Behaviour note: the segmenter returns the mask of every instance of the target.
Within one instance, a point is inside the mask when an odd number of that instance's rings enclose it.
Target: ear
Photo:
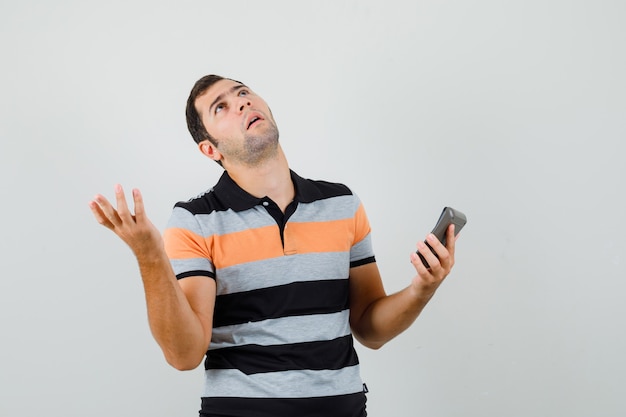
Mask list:
[[[222,155],[217,149],[217,147],[208,140],[204,140],[198,144],[199,149],[201,153],[213,160],[218,161],[222,159]]]

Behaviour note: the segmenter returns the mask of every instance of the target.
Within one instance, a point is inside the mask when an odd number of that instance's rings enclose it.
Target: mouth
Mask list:
[[[246,129],[248,130],[259,121],[263,120],[263,119],[260,115],[254,114],[252,114],[247,120]]]

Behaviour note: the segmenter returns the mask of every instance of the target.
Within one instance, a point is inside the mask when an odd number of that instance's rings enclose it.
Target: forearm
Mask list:
[[[194,311],[176,279],[168,258],[162,249],[150,255],[139,255],[137,258],[144,286],[149,323],[152,334],[164,353],[166,359],[173,367],[182,370],[195,368],[201,361],[207,349],[210,335],[206,335],[199,317]]]
[[[214,300],[214,287],[205,285],[197,291],[188,290],[189,298],[178,283],[165,250],[163,240],[160,233],[149,220],[145,213],[143,199],[139,190],[134,189],[132,193],[135,206],[135,215],[131,214],[122,188],[119,184],[115,186],[116,210],[103,195],[97,194],[89,205],[98,223],[111,230],[129,246],[137,258],[144,286],[150,327],[155,339],[162,349],[168,362],[178,369],[194,369],[201,361],[208,346],[211,335],[212,307]]]
[[[423,287],[416,288],[413,284],[401,291],[378,299],[363,312],[358,329],[354,329],[357,339],[366,346],[374,349],[378,349],[412,325],[434,294],[437,288]]]

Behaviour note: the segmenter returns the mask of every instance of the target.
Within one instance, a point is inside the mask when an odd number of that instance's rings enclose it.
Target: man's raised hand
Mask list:
[[[134,205],[134,216],[130,211],[121,185],[117,184],[115,187],[116,209],[103,195],[97,194],[89,204],[94,216],[99,223],[111,230],[127,244],[138,258],[149,256],[156,250],[162,249],[162,241],[161,234],[146,216],[142,197],[139,189],[133,189],[132,193]]]

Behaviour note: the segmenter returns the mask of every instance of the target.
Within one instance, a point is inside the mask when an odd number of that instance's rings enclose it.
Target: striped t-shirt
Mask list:
[[[205,361],[205,383],[200,416],[252,416],[256,417],[335,416],[365,417],[365,397],[359,371],[359,364],[349,324],[349,268],[375,261],[370,238],[370,226],[360,200],[344,185],[301,178],[292,171],[291,176],[296,191],[295,198],[284,213],[268,198],[256,198],[239,187],[225,172],[213,189],[193,199],[176,204],[164,235],[168,255],[178,280],[193,276],[205,276],[216,280],[217,290],[211,343]]]

